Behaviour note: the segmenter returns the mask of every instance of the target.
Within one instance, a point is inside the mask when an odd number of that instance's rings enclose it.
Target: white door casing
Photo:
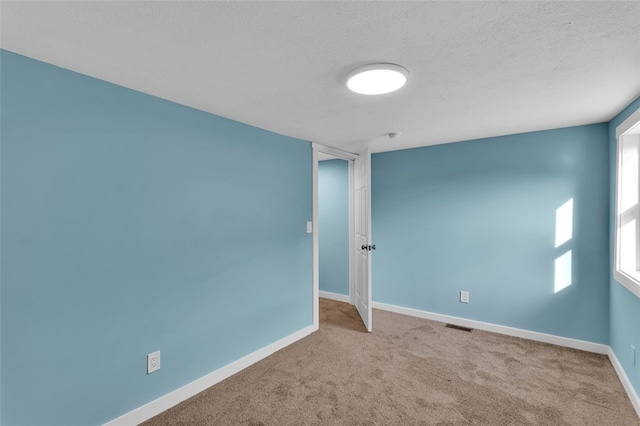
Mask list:
[[[355,180],[354,161],[359,155],[344,151],[314,142],[312,146],[313,182],[312,194],[313,200],[312,214],[313,252],[312,292],[313,306],[313,325],[315,329],[319,329],[319,234],[318,211],[318,170],[319,154],[324,153],[345,160],[349,162],[349,294],[350,303],[355,305],[355,293],[356,259],[354,255],[355,239],[355,203],[354,196]]]
[[[363,152],[354,161],[355,167],[355,242],[355,304],[368,332],[372,332],[372,295],[371,264],[372,259],[371,242],[371,199],[370,195],[371,177],[371,156],[368,148]]]

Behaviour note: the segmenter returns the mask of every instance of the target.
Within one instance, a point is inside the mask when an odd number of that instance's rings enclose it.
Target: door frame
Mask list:
[[[318,166],[319,162],[318,157],[320,153],[328,154],[348,162],[348,186],[349,236],[349,300],[352,305],[355,303],[355,293],[354,289],[355,283],[355,261],[354,257],[355,243],[354,231],[355,223],[354,198],[354,160],[358,158],[358,154],[353,153],[328,146],[314,142],[312,142],[312,213],[312,227],[313,251],[312,270],[313,324],[314,329],[319,329],[319,238],[318,207]]]

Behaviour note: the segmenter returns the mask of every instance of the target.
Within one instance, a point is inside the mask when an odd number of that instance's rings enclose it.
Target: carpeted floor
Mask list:
[[[320,330],[241,372],[146,422],[145,426],[162,425],[491,425],[640,425],[638,418],[606,356],[475,330],[470,333],[445,327],[440,323],[382,311],[374,310],[374,333],[366,333],[353,306],[343,303],[320,299]]]

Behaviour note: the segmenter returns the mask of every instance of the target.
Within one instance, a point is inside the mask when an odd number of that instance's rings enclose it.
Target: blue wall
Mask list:
[[[612,276],[615,243],[615,189],[617,168],[616,164],[617,146],[615,131],[620,124],[640,107],[640,97],[609,122],[609,128],[610,189],[610,259],[611,263],[610,272],[610,345],[638,394],[640,391],[640,299],[634,295],[616,281]],[[631,345],[635,346],[637,353],[637,364],[634,368]]]
[[[545,131],[377,154],[372,157],[372,231],[377,247],[373,264],[373,297],[374,301],[600,343],[608,343],[608,204],[609,200],[607,124]],[[574,206],[572,239],[555,248],[556,210],[571,198]],[[572,285],[555,293],[554,260],[570,250],[572,260]],[[459,303],[459,290],[470,290],[470,304]]]
[[[311,235],[304,233],[304,223],[311,218],[311,150],[307,143],[234,122],[0,50],[0,182],[1,252],[0,289],[0,418],[2,424],[100,424],[136,408],[311,323]],[[636,390],[640,392],[640,367],[633,368],[630,345],[640,349],[640,301],[612,278],[607,253],[612,256],[615,167],[615,127],[640,106],[640,98],[607,124],[576,127],[373,155],[373,234],[377,247],[373,272],[375,301],[602,343],[610,343]],[[555,248],[555,210],[569,199],[574,199],[572,239]],[[572,285],[554,293],[554,259],[572,250]],[[162,370],[146,376],[146,353],[162,350]],[[342,289],[321,284],[322,290],[348,294],[348,277]],[[460,289],[471,291],[471,304],[458,303]]]
[[[86,425],[103,423],[144,404],[312,323],[311,238],[304,226],[311,217],[311,144],[281,136],[2,51],[1,56],[1,129],[2,239],[1,301],[2,351],[2,423],[8,425]],[[146,375],[146,353],[162,351],[162,370]]]
[[[348,190],[349,186],[348,175],[348,161],[336,159],[319,162],[318,173],[318,195],[319,245],[319,290],[345,295],[349,295],[349,221]]]

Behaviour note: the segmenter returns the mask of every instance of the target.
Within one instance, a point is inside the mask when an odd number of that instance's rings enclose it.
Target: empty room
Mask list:
[[[147,425],[640,425],[640,23],[639,1],[331,1],[1,1],[0,10],[0,426]]]

